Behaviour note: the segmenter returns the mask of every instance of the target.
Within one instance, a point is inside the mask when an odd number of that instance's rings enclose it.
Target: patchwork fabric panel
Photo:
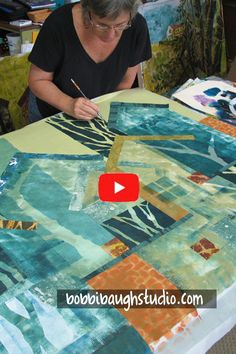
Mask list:
[[[146,142],[153,147],[152,148],[157,150],[171,158],[171,159],[180,163],[192,173],[199,172],[209,177],[213,177],[217,173],[235,160],[235,156],[236,143],[234,138],[217,131],[195,121],[189,119],[169,110],[167,105],[142,104],[120,103],[113,102],[110,109],[109,128],[116,129],[128,135],[158,135],[163,135],[167,136],[176,135],[193,135],[195,140],[177,141],[174,140]]]
[[[108,125],[99,119],[88,122],[77,121],[60,114],[48,119],[49,124],[100,154],[94,155],[55,155],[18,153],[7,141],[0,139],[0,148],[4,155],[0,167],[3,172],[0,181],[0,322],[2,330],[0,352],[57,353],[77,352],[86,353],[149,353],[164,350],[164,343],[173,343],[173,348],[190,336],[189,328],[193,328],[203,321],[195,308],[153,309],[132,309],[128,312],[121,308],[79,308],[69,309],[57,308],[57,289],[216,289],[219,295],[235,283],[236,273],[235,153],[235,138],[169,111],[166,105],[148,105],[113,103],[111,107],[111,113]],[[138,174],[140,182],[140,197],[135,203],[106,203],[99,200],[97,186],[98,176],[105,172],[129,172]],[[221,322],[221,318],[213,323]]]

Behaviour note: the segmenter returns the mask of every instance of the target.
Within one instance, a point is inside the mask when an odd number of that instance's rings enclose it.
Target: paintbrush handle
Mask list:
[[[83,92],[80,88],[71,77],[71,81],[73,84],[82,95],[84,98],[88,99],[88,98]],[[104,119],[103,118],[100,112],[98,112],[97,115],[100,119]]]
[[[71,81],[73,84],[82,95],[84,98],[89,99],[87,97],[80,88],[71,77]]]

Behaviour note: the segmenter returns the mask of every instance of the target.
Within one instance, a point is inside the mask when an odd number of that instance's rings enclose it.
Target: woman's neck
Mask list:
[[[113,52],[117,46],[120,40],[120,36],[116,37],[113,39],[107,42],[100,38],[98,34],[95,33],[91,24],[87,25],[83,16],[82,10],[79,4],[76,4],[72,9],[73,22],[76,33],[84,50],[93,61],[97,63],[100,63],[106,60]]]

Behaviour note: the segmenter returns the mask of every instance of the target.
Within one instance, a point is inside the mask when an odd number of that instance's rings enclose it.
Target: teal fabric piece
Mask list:
[[[45,295],[45,289],[39,284],[35,291],[33,288],[19,294],[6,305],[4,304],[0,305],[0,323],[2,327],[1,334],[8,337],[9,331],[14,339],[0,343],[0,352],[5,353],[7,349],[11,350],[14,349],[21,350],[22,353],[41,353],[43,348],[45,353],[93,353],[101,347],[104,342],[110,342],[111,338],[116,336],[121,339],[135,339],[133,346],[138,348],[148,348],[142,338],[138,335],[134,329],[130,329],[129,325],[126,319],[114,308],[108,309],[59,309],[47,302],[42,300],[43,291]],[[77,282],[78,288],[82,287],[82,283]],[[41,297],[39,294],[39,289],[41,292]]]
[[[232,248],[232,249],[236,249],[236,218],[234,214],[231,214],[222,219],[212,227],[212,231],[213,231],[226,240]]]
[[[32,231],[28,232],[16,230],[13,230],[6,235],[6,230],[0,230],[0,237],[3,244],[0,248],[0,252],[2,255],[1,259],[4,259],[4,255],[10,254],[14,254],[14,258],[9,258],[5,260],[5,265],[11,267],[12,260],[14,260],[14,268],[18,270],[10,276],[10,271],[8,279],[12,277],[11,282],[7,281],[2,283],[0,287],[0,294],[14,287],[18,283],[19,279],[23,280],[25,278],[33,283],[37,282],[45,278],[45,275],[50,276],[79,260],[81,256],[74,248],[74,247],[60,240],[54,239],[52,234],[51,234],[45,229],[41,228],[36,232]]]
[[[96,354],[112,354],[121,353],[130,354],[134,354],[134,342],[135,344],[135,354],[151,354],[152,352],[140,335],[134,330],[131,326],[125,325],[118,330],[115,334],[111,335],[109,339],[105,345],[101,344],[98,338],[94,339],[93,344],[94,347],[95,342],[98,349],[96,350]],[[91,345],[88,348],[88,344],[89,334],[79,339],[68,348],[60,352],[60,354],[67,354],[69,349],[71,352],[76,351],[78,347],[84,353],[89,350],[92,350]]]
[[[0,157],[1,155],[0,164],[0,175],[1,175],[7,166],[9,161],[18,150],[5,139],[1,137],[0,142]]]

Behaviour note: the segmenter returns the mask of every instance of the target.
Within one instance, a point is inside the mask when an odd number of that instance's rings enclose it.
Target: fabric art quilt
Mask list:
[[[57,289],[216,289],[219,295],[232,286],[236,278],[236,143],[233,126],[227,131],[227,124],[211,128],[211,120],[194,121],[169,110],[167,105],[112,102],[108,123],[98,118],[89,122],[82,122],[61,114],[48,118],[47,123],[64,134],[88,147],[97,154],[90,155],[31,154],[17,151],[4,139],[0,139],[0,148],[10,159],[0,178],[0,353],[61,353],[138,353],[142,354],[155,352],[174,353],[181,348],[184,354],[184,339],[190,337],[197,325],[204,329],[204,321],[196,308],[146,308],[125,310],[121,308],[57,308]],[[106,203],[99,200],[97,189],[98,176],[105,172],[129,172],[138,174],[140,179],[140,198],[134,203]],[[205,330],[213,330],[219,323],[212,321],[212,327]]]

